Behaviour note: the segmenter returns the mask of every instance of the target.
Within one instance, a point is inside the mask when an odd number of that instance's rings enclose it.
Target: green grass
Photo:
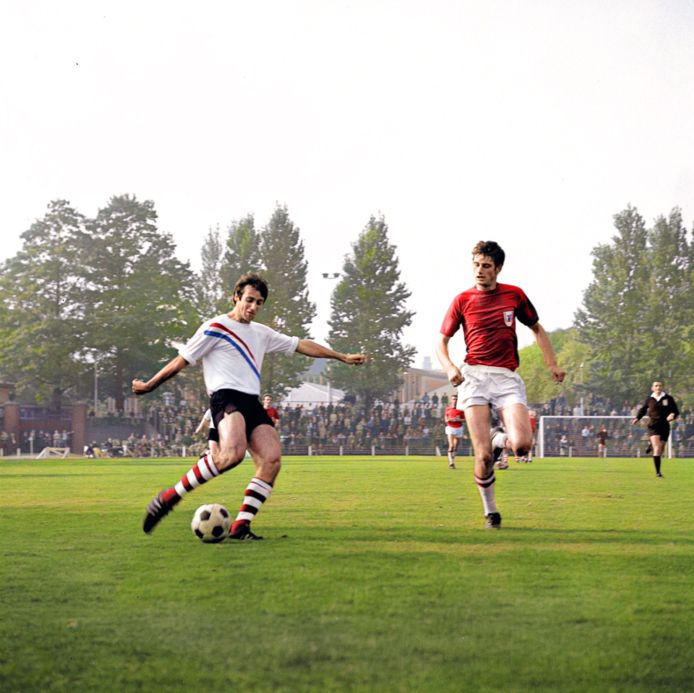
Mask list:
[[[449,471],[443,458],[287,458],[275,492],[253,526],[267,541],[239,544],[202,545],[188,528],[195,508],[205,502],[223,502],[234,514],[253,469],[249,462],[195,492],[149,537],[140,530],[144,507],[155,492],[179,479],[193,460],[0,461],[0,687],[2,691],[299,691],[576,691],[693,691],[694,683],[694,460],[664,460],[664,480],[655,479],[650,460],[546,459],[498,472],[497,497],[504,522],[502,531],[483,530],[481,505],[469,460],[459,460],[459,470]]]

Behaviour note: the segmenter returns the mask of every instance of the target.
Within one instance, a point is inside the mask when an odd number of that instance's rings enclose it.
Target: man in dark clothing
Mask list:
[[[669,437],[670,429],[670,422],[674,421],[679,415],[679,410],[673,397],[664,391],[661,382],[657,381],[652,384],[652,392],[637,413],[631,424],[636,424],[643,416],[647,415],[649,419],[647,428],[653,455],[656,476],[662,478],[661,467],[661,457],[664,446]]]

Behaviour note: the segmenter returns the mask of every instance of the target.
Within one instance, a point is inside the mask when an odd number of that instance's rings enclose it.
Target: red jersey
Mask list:
[[[272,406],[264,410],[273,422],[274,424],[278,423],[280,418],[278,413],[276,409]]]
[[[537,423],[536,418],[532,415],[530,415],[530,423],[533,434],[535,434],[537,429]]]
[[[445,418],[446,425],[452,428],[458,428],[462,427],[462,421],[465,417],[463,411],[453,407],[446,407],[444,420]],[[462,419],[458,422],[454,421],[448,421],[453,418],[459,418]]]
[[[539,318],[534,307],[523,291],[515,286],[497,283],[496,288],[490,291],[481,291],[474,287],[463,292],[455,297],[444,319],[440,332],[451,338],[462,325],[467,351],[465,362],[470,365],[482,365],[507,368],[515,371],[519,364],[515,323],[516,318],[526,326],[531,327],[537,323]]]

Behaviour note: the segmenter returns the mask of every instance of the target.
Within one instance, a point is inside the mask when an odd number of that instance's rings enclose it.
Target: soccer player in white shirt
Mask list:
[[[281,452],[279,436],[259,399],[262,362],[266,353],[300,353],[313,358],[329,358],[356,365],[365,363],[367,357],[362,354],[343,354],[309,340],[283,335],[264,325],[253,322],[267,299],[269,287],[258,274],[249,273],[242,276],[235,285],[232,299],[234,304],[231,312],[205,322],[171,361],[148,381],[132,380],[132,391],[139,395],[150,392],[188,366],[202,360],[204,378],[210,401],[211,420],[208,449],[191,469],[173,486],[160,492],[148,505],[142,529],[149,534],[185,495],[199,486],[240,464],[248,449],[255,463],[255,474],[245,491],[243,503],[230,530],[230,538],[242,540],[262,539],[250,531],[251,522],[269,496],[281,467]]]

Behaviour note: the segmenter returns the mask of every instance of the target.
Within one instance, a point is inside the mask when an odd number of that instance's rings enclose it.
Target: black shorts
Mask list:
[[[218,425],[227,413],[240,412],[244,418],[246,429],[246,440],[250,441],[252,431],[258,426],[263,424],[274,425],[256,395],[252,395],[231,389],[223,389],[213,393],[210,398],[210,412],[215,426],[209,429],[208,439],[219,442]]]
[[[648,424],[647,429],[649,437],[652,436],[659,436],[664,443],[668,440],[670,432],[670,424],[666,421],[662,422],[652,425]]]

